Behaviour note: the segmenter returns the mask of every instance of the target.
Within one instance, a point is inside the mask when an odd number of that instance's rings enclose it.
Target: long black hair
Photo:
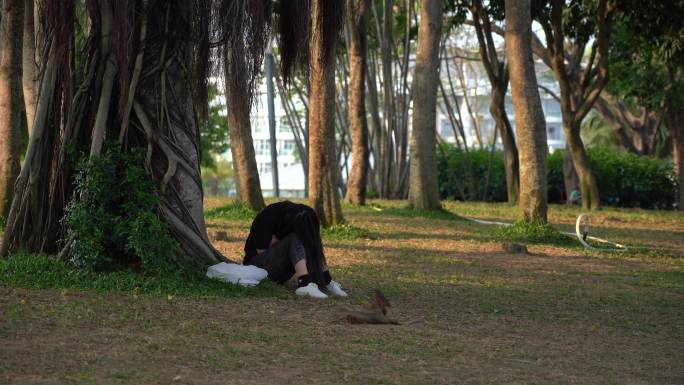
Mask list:
[[[284,220],[287,232],[296,234],[303,246],[306,254],[306,260],[307,268],[310,279],[321,287],[325,286],[323,275],[323,267],[325,263],[325,258],[320,233],[320,222],[314,210],[308,206],[300,204],[298,210],[294,210],[286,214]]]

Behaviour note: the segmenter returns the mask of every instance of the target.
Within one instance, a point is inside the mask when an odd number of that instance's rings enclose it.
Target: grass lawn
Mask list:
[[[510,384],[684,384],[684,217],[681,213],[607,209],[592,215],[592,234],[631,246],[627,253],[587,251],[572,243],[528,244],[530,254],[506,254],[489,226],[469,222],[461,217],[514,221],[516,209],[503,204],[445,203],[446,211],[435,214],[404,209],[405,202],[373,201],[366,208],[343,207],[350,226],[324,231],[326,254],[334,276],[348,288],[349,299],[316,300],[296,298],[289,289],[268,283],[256,289],[244,290],[194,280],[189,283],[173,276],[149,283],[144,277],[109,276],[68,276],[40,261],[33,267],[21,260],[0,261],[0,384]],[[239,262],[252,213],[218,200],[206,201],[209,232],[226,231],[228,239],[214,243],[228,257]],[[392,304],[392,316],[403,324],[396,326],[347,325],[338,321],[342,310],[362,306],[373,288],[381,288]],[[573,230],[578,208],[552,205],[549,220],[562,231]],[[31,269],[51,270],[52,278],[33,278]]]

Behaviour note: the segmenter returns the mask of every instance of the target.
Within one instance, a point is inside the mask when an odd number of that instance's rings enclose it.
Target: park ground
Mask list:
[[[25,284],[0,283],[0,384],[490,384],[684,384],[684,215],[673,212],[607,209],[592,215],[592,234],[632,246],[626,254],[583,250],[570,242],[529,244],[529,254],[510,254],[502,250],[500,241],[487,226],[463,220],[460,216],[513,221],[517,210],[505,204],[445,203],[446,211],[436,214],[407,210],[404,202],[373,201],[366,208],[344,207],[350,226],[323,233],[328,260],[335,276],[351,293],[348,299],[317,300],[297,298],[289,290],[272,285],[254,295],[189,294],[88,290],[73,288],[30,288]],[[239,261],[251,214],[217,200],[206,201],[210,234],[225,231],[228,237],[214,244],[230,258]],[[363,306],[372,288],[380,288],[392,303],[391,314],[401,325],[350,325],[339,321],[342,310]],[[579,209],[552,205],[549,220],[561,230],[570,230]]]

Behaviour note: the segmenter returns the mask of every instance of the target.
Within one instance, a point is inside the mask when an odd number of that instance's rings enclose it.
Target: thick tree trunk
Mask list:
[[[440,38],[442,23],[442,0],[421,0],[421,11],[413,88],[414,107],[413,114],[413,128],[411,136],[411,155],[409,201],[412,207],[420,209],[438,209],[442,207],[439,198],[437,179],[436,146],[436,104],[439,76],[439,56]]]
[[[173,257],[180,264],[212,264],[226,259],[209,243],[203,213],[203,194],[199,169],[200,158],[199,133],[191,89],[191,77],[186,64],[192,62],[193,45],[188,17],[193,12],[192,3],[181,1],[158,1],[148,7],[139,6],[126,10],[130,16],[140,18],[130,21],[141,41],[133,48],[109,35],[98,33],[100,25],[112,21],[102,19],[110,16],[104,8],[108,3],[89,3],[88,11],[93,22],[88,43],[93,49],[84,53],[78,63],[83,66],[83,76],[73,88],[65,79],[63,71],[69,71],[68,60],[71,54],[70,36],[52,35],[47,58],[43,58],[41,86],[33,131],[22,170],[20,174],[0,254],[5,256],[9,248],[23,248],[30,252],[56,252],[60,246],[58,242],[63,232],[59,222],[74,188],[68,167],[71,160],[66,151],[67,143],[83,151],[90,147],[90,139],[98,119],[104,122],[109,137],[123,137],[122,146],[142,146],[147,148],[146,167],[160,186],[159,214],[179,244],[181,250]],[[127,66],[117,62],[118,71],[110,94],[107,75],[108,57],[104,55],[109,44],[118,45],[111,51],[131,49],[130,56],[141,60],[141,65]],[[107,118],[102,112],[112,94],[121,97],[119,105],[132,107],[124,109],[111,108]],[[122,90],[121,71],[133,71],[125,76],[131,80]],[[48,11],[56,12],[60,4],[47,3]],[[130,128],[126,131],[121,123],[130,121]],[[143,27],[149,30],[146,41]],[[141,68],[147,69],[140,77]]]
[[[13,195],[15,181],[20,171],[20,166],[19,162],[21,137],[22,71],[22,37],[24,10],[24,0],[2,1],[0,32],[0,218],[6,218],[9,213]]]
[[[666,122],[671,134],[673,150],[673,165],[677,179],[678,185],[678,193],[677,200],[678,210],[684,210],[684,127],[681,126],[684,122],[679,106],[671,106],[666,108],[665,114]]]
[[[365,204],[369,164],[368,131],[365,104],[366,34],[367,30],[368,12],[370,4],[370,0],[347,0],[347,23],[350,29],[349,52],[349,71],[350,75],[349,86],[349,121],[352,140],[352,166],[347,185],[346,201],[352,204]]]
[[[513,130],[508,119],[505,109],[505,98],[506,88],[496,87],[492,87],[492,98],[490,111],[496,123],[496,127],[501,137],[503,146],[505,167],[508,203],[513,204],[517,204],[519,199],[519,170],[518,151]]]
[[[36,32],[35,23],[37,19],[35,16],[34,0],[25,0],[24,25],[23,33],[22,66],[22,74],[24,101],[26,113],[27,129],[30,137],[34,118],[37,100],[39,83],[36,53]]]
[[[548,151],[546,136],[545,121],[538,89],[531,46],[531,27],[530,0],[521,1],[506,1],[505,8],[506,27],[505,32],[506,48],[509,61],[509,69],[511,88],[515,114],[520,162],[520,219],[524,221],[547,221],[547,183],[546,158]]]
[[[337,30],[333,36],[325,36],[324,24],[330,4],[323,4],[326,0],[313,0],[312,9],[310,84],[311,88],[310,98],[309,123],[309,204],[317,213],[324,226],[335,225],[344,221],[341,210],[336,171],[338,164],[335,154],[335,110],[334,47],[325,46],[336,41]]]

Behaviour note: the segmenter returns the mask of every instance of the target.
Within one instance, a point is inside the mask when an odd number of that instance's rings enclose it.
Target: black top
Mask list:
[[[251,226],[249,235],[245,243],[244,252],[245,250],[245,264],[252,257],[258,254],[257,250],[265,250],[269,248],[273,234],[279,239],[283,239],[291,230],[285,220],[286,215],[290,213],[295,213],[304,210],[311,210],[308,206],[287,201],[283,201],[269,205],[259,212],[253,221]]]

